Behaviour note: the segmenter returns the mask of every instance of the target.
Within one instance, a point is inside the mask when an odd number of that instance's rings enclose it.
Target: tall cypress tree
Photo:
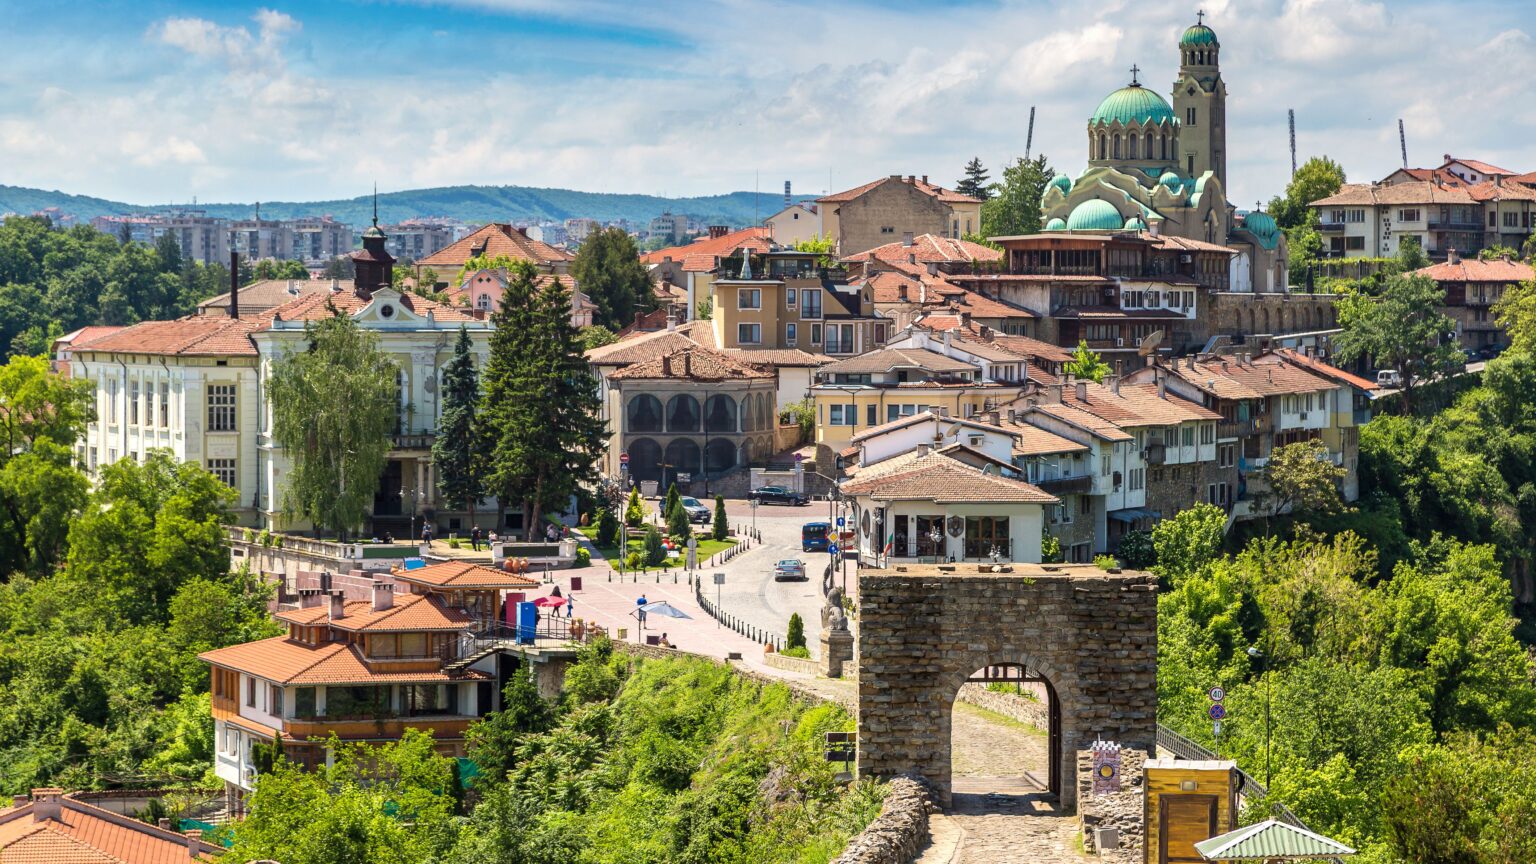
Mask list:
[[[964,168],[965,177],[956,183],[956,191],[985,201],[991,197],[991,191],[989,187],[989,173],[983,166],[979,157],[974,157]]]
[[[521,499],[520,490],[528,477],[517,457],[518,434],[528,422],[524,400],[528,398],[528,385],[522,380],[530,336],[530,307],[534,289],[534,271],[530,265],[520,267],[515,263],[509,268],[507,282],[499,307],[490,318],[494,328],[489,343],[489,356],[482,374],[482,400],[480,410],[479,447],[485,461],[485,479],[488,489],[497,497],[497,526],[504,525],[507,504]]]
[[[461,326],[453,357],[444,368],[441,389],[443,402],[442,417],[433,446],[433,459],[436,467],[438,489],[449,507],[468,510],[470,526],[474,525],[476,504],[485,494],[485,486],[476,438],[478,425],[479,379],[471,353],[472,341],[465,327]]]

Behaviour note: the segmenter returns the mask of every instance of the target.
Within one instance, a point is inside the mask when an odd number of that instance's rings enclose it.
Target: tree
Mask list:
[[[664,518],[670,518],[673,509],[677,507],[681,499],[675,481],[668,486],[661,508],[661,513]]]
[[[1403,755],[1404,770],[1391,780],[1381,801],[1387,848],[1397,860],[1420,862],[1451,862],[1473,864],[1514,864],[1536,860],[1536,735],[1527,730],[1505,727],[1484,741],[1471,734],[1457,734],[1441,744],[1415,747]]]
[[[644,562],[646,566],[660,566],[666,559],[666,552],[660,533],[654,525],[646,526],[643,543],[644,553]]]
[[[1399,238],[1399,249],[1397,259],[1399,270],[1404,273],[1411,273],[1429,266],[1429,260],[1422,248],[1420,240],[1414,235],[1404,235]]]
[[[1167,579],[1170,585],[1176,585],[1219,558],[1226,527],[1226,515],[1219,507],[1204,503],[1199,503],[1159,522],[1152,531],[1152,539],[1159,573]]]
[[[583,348],[588,351],[614,343],[618,339],[612,330],[602,324],[593,324],[580,330]]]
[[[1063,369],[1066,374],[1071,375],[1079,379],[1100,382],[1112,371],[1107,362],[1103,360],[1101,356],[1090,348],[1085,340],[1080,340],[1071,360],[1064,364]]]
[[[981,213],[981,234],[991,237],[1038,233],[1042,227],[1041,201],[1047,186],[1055,172],[1049,165],[1047,157],[1042,154],[1031,160],[1019,159],[1012,165],[1004,169],[1002,182],[991,187],[993,195],[983,203]]]
[[[784,646],[788,649],[805,649],[807,646],[803,620],[798,613],[792,613],[788,621]]]
[[[1268,211],[1282,229],[1292,229],[1318,220],[1309,203],[1336,194],[1346,180],[1345,172],[1339,164],[1325,156],[1310,158],[1300,166],[1287,185],[1283,196],[1277,196],[1270,201]]]
[[[986,201],[991,197],[991,189],[989,183],[989,174],[982,164],[978,156],[969,161],[964,168],[964,177],[957,182],[955,189],[959,193]]]
[[[442,414],[432,448],[438,488],[446,504],[455,509],[468,509],[470,526],[475,524],[475,506],[485,494],[482,460],[477,447],[479,433],[477,412],[480,396],[478,375],[472,354],[472,342],[466,328],[461,325],[453,356],[442,372],[440,387],[442,402]]]
[[[1455,322],[1441,311],[1446,296],[1433,280],[1421,275],[1400,274],[1388,277],[1379,297],[1358,293],[1343,295],[1338,303],[1341,332],[1335,339],[1336,356],[1345,363],[1365,359],[1383,368],[1395,369],[1402,378],[1401,394],[1406,413],[1413,413],[1415,391],[1423,382],[1460,370],[1464,357],[1452,338],[1456,328]]]
[[[292,464],[287,473],[282,507],[290,514],[310,519],[318,529],[328,528],[341,534],[360,525],[374,498],[400,412],[395,390],[399,368],[378,349],[378,336],[361,329],[352,318],[332,308],[333,315],[306,325],[307,350],[277,360],[269,387],[274,439],[289,452]]]
[[[679,501],[673,504],[670,510],[666,515],[666,519],[668,534],[684,543],[692,534],[690,516]]]
[[[798,251],[818,254],[817,262],[820,267],[831,267],[835,265],[836,243],[830,234],[824,235],[819,234],[811,238],[799,241],[793,247]]]
[[[1270,517],[1289,511],[1298,514],[1325,515],[1337,512],[1344,507],[1339,487],[1347,474],[1344,468],[1333,463],[1326,445],[1319,440],[1311,439],[1273,448],[1262,475],[1269,487]]]
[[[711,538],[717,541],[725,541],[729,535],[729,529],[724,499],[722,495],[717,495],[715,501],[715,507],[713,516]]]
[[[24,570],[36,574],[46,573],[65,552],[64,539],[73,518],[86,501],[86,480],[73,465],[71,449],[95,415],[93,390],[89,381],[71,381],[52,373],[45,358],[19,356],[0,366],[0,487],[0,565],[5,573]]]
[[[632,487],[625,506],[625,524],[631,528],[639,527],[644,519],[643,503],[639,493],[638,487]]]
[[[518,743],[524,736],[545,731],[553,724],[555,716],[553,706],[540,696],[529,662],[523,661],[512,674],[503,689],[502,709],[486,716],[483,721],[470,726],[466,743],[468,755],[489,782],[499,784],[505,781],[507,774],[516,764],[515,755]]]
[[[1502,245],[1496,245],[1483,248],[1478,254],[1479,260],[1486,261],[1500,260],[1506,258],[1513,260],[1519,260],[1520,256],[1519,252],[1511,247]]]
[[[639,252],[629,234],[619,227],[606,227],[591,234],[581,245],[571,266],[571,276],[597,306],[596,322],[614,328],[626,326],[633,321],[638,311],[648,311],[656,307],[650,276],[639,260]]]
[[[595,541],[598,546],[605,547],[615,547],[618,542],[618,524],[611,510],[605,507],[598,510],[595,528]]]
[[[712,320],[713,310],[713,302],[712,297],[704,297],[697,302],[695,316],[697,320],[707,321]]]

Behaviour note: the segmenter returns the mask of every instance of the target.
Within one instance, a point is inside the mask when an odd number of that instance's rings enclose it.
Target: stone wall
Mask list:
[[[765,665],[775,668],[807,675],[815,677],[819,672],[819,665],[816,660],[807,658],[788,657],[779,652],[765,652],[763,658]]]
[[[1093,795],[1092,753],[1086,749],[1077,752],[1076,761],[1080,822],[1085,850],[1090,853],[1099,852],[1102,860],[1111,864],[1133,864],[1142,860],[1144,839],[1143,810],[1144,782],[1144,764],[1149,756],[1145,750],[1123,749],[1121,753],[1120,778],[1120,791],[1105,795]],[[1117,849],[1100,851],[1095,846],[1094,828],[1111,827],[1119,830],[1119,843]]]
[[[858,578],[861,615],[857,651],[859,670],[859,769],[862,776],[891,777],[914,772],[930,779],[940,804],[950,801],[952,707],[967,679],[985,666],[1018,663],[1048,682],[1059,701],[1060,733],[1052,742],[1059,795],[1069,811],[1075,804],[1071,754],[1100,738],[1147,750],[1156,745],[1156,579],[1138,571],[1115,574],[1081,569],[1033,575],[1018,573],[866,572]]]
[[[951,208],[906,182],[889,182],[878,186],[853,200],[833,205],[839,210],[837,222],[839,253],[846,256],[889,243],[903,241],[906,232],[916,236],[929,233],[941,236],[949,236]]]
[[[1336,294],[1280,293],[1251,294],[1247,293],[1218,292],[1211,295],[1209,333],[1248,337],[1258,333],[1275,335],[1337,328],[1337,316],[1334,306]]]
[[[1165,520],[1197,503],[1207,502],[1210,484],[1227,483],[1229,500],[1235,500],[1237,496],[1238,472],[1235,464],[1221,469],[1217,460],[1191,463],[1149,466],[1147,470],[1146,499],[1145,508],[1160,513]],[[1242,445],[1236,442],[1234,456]]]
[[[891,780],[880,814],[858,835],[853,838],[832,864],[907,864],[915,858],[929,838],[929,814],[935,811],[929,785],[922,777],[902,776]]]
[[[1047,729],[1049,720],[1048,697],[1042,685],[1033,683],[1019,685],[1025,693],[1034,698],[1028,698],[1010,693],[988,690],[985,684],[968,684],[960,688],[957,700],[1042,729]]]

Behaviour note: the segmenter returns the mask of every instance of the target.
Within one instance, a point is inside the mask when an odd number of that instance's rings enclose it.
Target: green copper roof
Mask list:
[[[1141,217],[1137,216],[1133,216],[1125,220],[1123,227],[1127,230],[1146,230],[1147,226]]]
[[[1216,36],[1212,29],[1202,24],[1197,24],[1189,27],[1183,34],[1180,40],[1180,47],[1203,47],[1218,44]]]
[[[1054,217],[1047,222],[1044,228],[1047,231],[1062,231],[1066,230],[1066,222],[1058,217]]]
[[[1069,214],[1066,225],[1068,230],[1121,230],[1125,222],[1115,207],[1106,201],[1099,199],[1091,199],[1081,203]]]
[[[1280,232],[1274,218],[1265,212],[1250,212],[1243,217],[1242,227],[1255,237],[1265,249],[1274,249],[1278,243]]]
[[[1070,193],[1073,183],[1071,178],[1064,174],[1058,173],[1050,180],[1050,185],[1060,189],[1065,194]]]
[[[1205,859],[1221,861],[1320,858],[1354,854],[1355,850],[1343,844],[1312,832],[1273,820],[1269,820],[1195,843],[1195,847]]]
[[[1173,122],[1174,116],[1172,109],[1160,95],[1138,84],[1132,84],[1113,92],[1102,101],[1090,120],[1091,125],[1110,124],[1118,120],[1121,124]]]

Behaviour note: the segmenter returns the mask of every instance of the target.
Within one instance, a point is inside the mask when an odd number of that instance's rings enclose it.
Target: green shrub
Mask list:
[[[455,537],[451,537],[446,541],[449,549],[461,549],[462,541]]]
[[[668,534],[680,541],[685,542],[691,534],[691,524],[686,511],[679,500],[673,504],[667,515]]]
[[[625,508],[625,524],[632,528],[639,527],[643,521],[644,517],[643,505],[638,488],[632,488]]]
[[[781,652],[782,656],[809,659],[811,655],[807,647],[803,645],[786,648]]]
[[[644,563],[644,559],[640,552],[632,551],[625,556],[624,561],[626,568],[630,570],[640,570]]]
[[[1140,570],[1148,569],[1155,565],[1157,558],[1152,532],[1143,530],[1130,531],[1122,537],[1116,549],[1116,555],[1128,568]]]
[[[1120,563],[1114,555],[1101,554],[1095,556],[1093,560],[1094,565],[1103,570],[1116,569],[1120,567]]]
[[[723,496],[717,495],[715,501],[715,508],[711,536],[713,540],[724,541],[729,537],[729,530],[725,505]]]
[[[792,613],[788,621],[785,644],[788,651],[798,648],[806,649],[806,642],[803,619],[798,613]]]
[[[1041,559],[1043,563],[1059,563],[1064,561],[1063,547],[1059,539],[1048,534],[1044,534],[1042,538],[1041,553]]]
[[[644,545],[645,561],[648,566],[660,566],[666,559],[666,551],[663,545],[661,535],[655,526],[647,526],[644,537]]]
[[[584,568],[590,566],[591,555],[588,549],[584,547],[578,547],[576,551],[575,560],[573,568]]]
[[[619,527],[616,518],[608,508],[602,508],[597,513],[595,543],[601,547],[612,547],[617,546],[618,542]]]

